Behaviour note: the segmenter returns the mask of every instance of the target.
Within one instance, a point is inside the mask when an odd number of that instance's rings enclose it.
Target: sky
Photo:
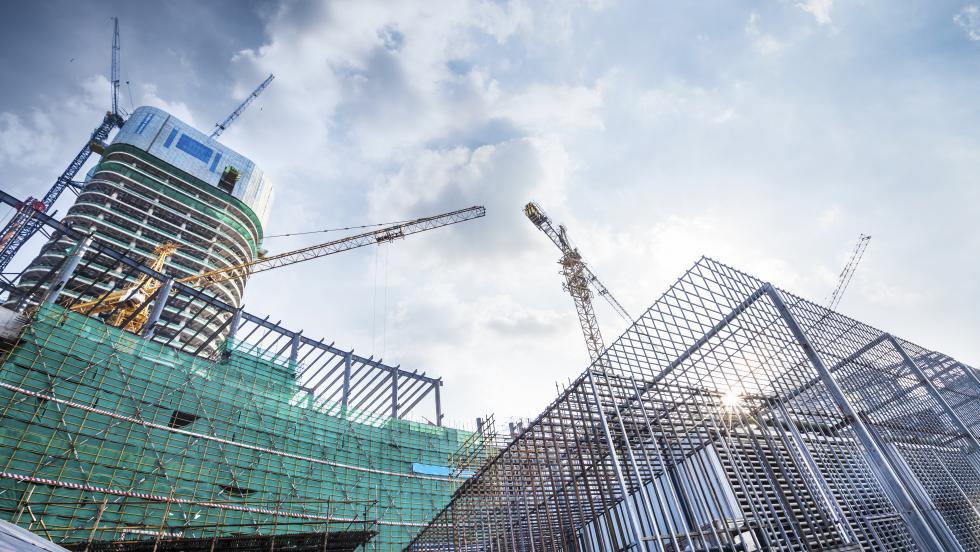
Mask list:
[[[637,316],[703,254],[819,302],[828,297],[861,232],[873,238],[839,309],[844,313],[975,366],[980,364],[980,181],[980,101],[980,3],[965,0],[567,1],[279,2],[225,0],[217,2],[0,2],[0,188],[21,197],[43,194],[90,134],[109,105],[110,16],[119,16],[122,41],[122,106],[156,105],[207,132],[271,72],[277,79],[223,137],[223,142],[253,159],[275,183],[276,195],[266,232],[273,235],[426,216],[473,205],[485,205],[486,218],[254,276],[247,288],[245,308],[364,355],[442,378],[447,423],[465,427],[492,411],[499,420],[537,415],[555,396],[555,383],[577,376],[589,362],[571,299],[562,290],[557,249],[524,218],[522,206],[533,199],[556,221],[564,224],[590,266],[630,313]],[[265,239],[266,250],[279,252],[340,237],[332,233]],[[607,344],[625,330],[625,322],[602,303],[596,309]],[[56,207],[63,214],[73,198],[68,193]]]

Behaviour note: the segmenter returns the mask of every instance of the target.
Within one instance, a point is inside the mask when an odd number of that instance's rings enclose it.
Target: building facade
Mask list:
[[[151,107],[139,107],[104,150],[100,161],[89,173],[79,196],[64,220],[99,241],[148,264],[155,258],[154,249],[167,242],[179,246],[163,270],[176,278],[233,266],[255,259],[260,251],[264,225],[272,199],[272,186],[261,169],[245,157],[162,110]],[[87,255],[78,276],[89,284],[80,289],[65,289],[65,300],[93,299],[135,277],[101,265],[96,255]],[[169,305],[161,319],[170,326],[182,328],[175,339],[188,346],[228,322],[228,314],[216,312],[194,317],[202,322],[181,325],[181,318],[190,305]],[[22,275],[21,287],[31,287],[44,278],[62,259],[71,241],[58,237],[50,241]],[[207,292],[231,305],[240,306],[246,279],[244,273],[241,278],[209,285]]]

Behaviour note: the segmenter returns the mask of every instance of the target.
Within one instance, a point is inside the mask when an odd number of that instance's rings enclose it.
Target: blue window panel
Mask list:
[[[222,154],[221,152],[218,152],[214,158],[214,159],[210,167],[210,172],[214,173],[220,160],[221,160]]]
[[[412,472],[426,475],[443,476],[450,476],[450,467],[430,465],[418,463],[412,463]]]
[[[169,148],[172,143],[178,132],[177,129],[173,129],[166,140],[164,144],[164,148]]]
[[[147,113],[139,124],[136,130],[136,134],[142,134],[145,129],[154,117],[154,113]]]
[[[182,134],[178,140],[176,146],[177,148],[206,163],[210,160],[214,150],[190,137],[186,134]]]

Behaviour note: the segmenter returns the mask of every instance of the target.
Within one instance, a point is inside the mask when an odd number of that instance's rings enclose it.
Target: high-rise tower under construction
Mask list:
[[[100,163],[90,172],[75,204],[69,209],[65,221],[85,233],[92,233],[95,239],[147,262],[155,257],[154,249],[167,242],[179,246],[167,263],[169,275],[179,277],[232,266],[254,259],[259,253],[265,219],[272,199],[272,186],[261,169],[245,157],[158,108],[140,107],[132,114],[103,154]],[[136,278],[100,264],[93,253],[89,253],[78,276],[87,286],[63,291],[66,298],[95,297],[116,286],[120,278]],[[64,237],[50,241],[22,276],[21,286],[32,287],[60,261],[72,242]],[[229,315],[212,309],[199,322],[182,325],[178,341],[191,346],[228,320]],[[208,292],[233,306],[240,306],[245,284],[244,276],[209,285]],[[180,307],[164,310],[162,320],[177,323]]]

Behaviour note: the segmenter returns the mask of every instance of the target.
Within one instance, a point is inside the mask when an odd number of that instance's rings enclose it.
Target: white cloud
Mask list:
[[[711,90],[674,80],[640,94],[637,104],[637,113],[647,119],[656,119],[669,116],[678,116],[691,118],[711,124],[720,124],[728,122],[737,115],[736,110],[730,105],[719,91]]]
[[[103,76],[93,76],[77,82],[77,92],[62,101],[50,102],[30,110],[26,116],[8,112],[0,112],[0,163],[35,169],[56,161],[59,154],[73,145],[77,148],[81,148],[82,142],[73,143],[62,130],[77,120],[87,121],[86,125],[93,129],[101,120],[101,116],[109,102],[109,81]]]
[[[156,107],[164,110],[192,126],[208,133],[212,129],[212,124],[199,124],[187,104],[181,101],[169,101],[159,97],[157,85],[151,83],[141,84],[141,92],[138,105],[146,105]]]
[[[961,27],[971,41],[976,41],[980,40],[980,5],[971,4],[964,7],[954,15],[953,20],[959,27]]]
[[[751,12],[745,27],[745,34],[753,40],[753,46],[755,50],[764,55],[779,53],[784,47],[783,43],[772,35],[761,31],[759,27],[760,15],[756,12]]]
[[[805,0],[796,4],[797,6],[804,11],[812,15],[818,24],[823,25],[828,25],[832,23],[831,12],[833,5],[833,0]]]
[[[435,0],[423,3],[279,3],[266,16],[263,43],[232,58],[233,85],[192,87],[200,95],[232,90],[240,98],[272,71],[278,79],[224,137],[228,144],[252,157],[277,184],[277,198],[267,231],[273,233],[400,219],[482,203],[488,210],[485,218],[407,238],[382,248],[361,249],[252,280],[245,302],[249,311],[281,317],[285,326],[446,379],[443,400],[453,424],[495,410],[500,418],[537,415],[554,392],[553,382],[577,375],[588,363],[571,300],[562,289],[555,247],[520,213],[525,201],[538,200],[570,233],[600,277],[634,314],[644,309],[703,253],[812,298],[826,297],[858,231],[870,231],[882,239],[881,268],[862,266],[845,301],[862,318],[914,338],[935,325],[939,312],[976,303],[976,262],[929,245],[945,227],[963,251],[977,244],[967,225],[977,217],[972,155],[972,100],[945,83],[942,64],[921,63],[915,75],[880,62],[893,52],[866,38],[887,21],[889,30],[909,27],[889,10],[872,20],[857,12],[839,32],[849,40],[816,43],[812,21],[833,26],[831,2],[792,0],[787,9],[721,10],[710,23],[690,3],[633,4],[608,2],[595,12],[593,3]],[[72,104],[45,100],[38,116],[26,109],[0,116],[0,161],[5,169],[34,155],[55,160],[37,173],[56,175],[80,144],[52,130],[68,117],[87,133],[109,103],[105,79],[81,82]],[[204,118],[196,101],[174,95],[163,76],[133,92],[206,130],[237,98],[211,98],[218,112]],[[165,54],[186,63],[172,78],[186,85],[188,75],[211,74],[184,50]],[[622,330],[623,323],[599,302],[597,309],[608,343]],[[279,252],[318,241],[316,236],[267,241],[266,247]],[[906,291],[928,287],[934,277],[939,291],[910,305]],[[656,21],[658,33],[617,33],[638,21]],[[933,53],[929,41],[914,41],[909,57]],[[20,134],[39,144],[31,153],[10,140]],[[967,30],[975,12],[967,6],[955,20]],[[942,51],[958,63],[968,59],[961,51]],[[960,351],[976,349],[966,336]],[[977,328],[976,315],[960,327]]]
[[[826,229],[832,227],[840,221],[842,213],[842,209],[838,206],[835,205],[822,211],[817,217],[817,222],[820,227]]]
[[[642,8],[612,3],[599,13],[579,4],[446,1],[417,4],[379,3],[283,4],[268,21],[266,45],[238,53],[233,62],[239,90],[249,90],[271,71],[278,77],[259,105],[225,135],[235,148],[252,154],[279,186],[269,232],[407,218],[478,204],[487,206],[487,217],[410,238],[382,249],[355,253],[250,284],[246,304],[255,312],[281,312],[286,303],[289,325],[446,379],[446,410],[468,419],[495,410],[499,416],[537,414],[551,395],[554,381],[578,374],[588,362],[570,299],[562,290],[554,246],[528,223],[520,209],[527,200],[538,200],[556,220],[564,222],[599,275],[633,313],[640,312],[703,253],[819,300],[832,288],[841,253],[857,232],[843,215],[858,208],[872,218],[902,210],[893,192],[866,197],[848,175],[855,172],[871,186],[880,178],[890,180],[916,156],[875,158],[880,143],[908,152],[911,145],[885,127],[903,110],[876,81],[874,101],[861,96],[860,75],[833,67],[842,52],[830,50],[827,64],[808,64],[817,55],[781,10],[731,15],[722,37],[667,24],[661,32],[619,40],[608,31],[616,21],[697,17],[678,6],[641,14]],[[863,293],[859,284],[847,304],[861,307],[899,300],[902,292],[878,289]],[[818,23],[831,26],[832,2],[793,0]],[[610,343],[623,324],[599,304],[600,322]],[[388,303],[372,324],[375,266]],[[875,105],[891,105],[890,119],[876,119]],[[895,224],[893,241],[903,242],[908,228]],[[387,327],[385,340],[377,339],[375,326]],[[860,125],[852,110],[860,99]],[[900,75],[880,78],[902,84]]]
[[[538,132],[566,129],[603,129],[603,124],[599,111],[602,106],[602,97],[599,89],[577,86],[534,84],[520,93],[506,97],[491,109],[494,114],[511,119],[521,125]]]
[[[0,163],[15,165],[25,167],[37,167],[51,161],[57,141],[57,129],[49,114],[38,109],[33,109],[26,119],[16,114],[7,112],[0,113]]]

